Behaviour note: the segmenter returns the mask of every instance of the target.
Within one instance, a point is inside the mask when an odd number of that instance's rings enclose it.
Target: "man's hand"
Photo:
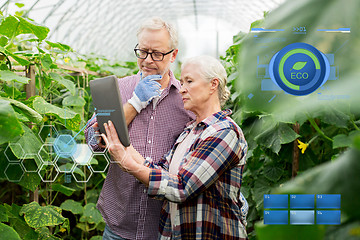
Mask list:
[[[150,103],[155,97],[160,96],[161,91],[160,93],[161,84],[156,81],[161,80],[162,76],[160,75],[150,75],[139,81],[137,85],[133,93],[133,94],[132,98],[128,100],[128,103],[132,105],[136,110],[138,113]]]

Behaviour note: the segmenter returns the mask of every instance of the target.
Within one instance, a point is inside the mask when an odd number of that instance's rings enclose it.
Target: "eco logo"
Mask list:
[[[326,56],[314,47],[305,43],[294,43],[285,47],[274,55],[271,60],[269,66],[269,71],[270,77],[274,83],[287,93],[298,96],[307,95],[315,91],[325,83],[329,77],[330,71],[330,65]]]

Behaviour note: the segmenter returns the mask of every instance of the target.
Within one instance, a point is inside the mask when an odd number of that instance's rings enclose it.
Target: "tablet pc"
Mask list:
[[[122,144],[127,148],[130,144],[128,133],[128,129],[126,123],[122,102],[117,79],[115,76],[106,76],[108,77],[100,78],[96,79],[89,82],[93,103],[98,124],[99,124],[100,132],[106,134],[104,126],[104,123],[107,123],[109,119],[112,121],[115,127],[120,140]]]

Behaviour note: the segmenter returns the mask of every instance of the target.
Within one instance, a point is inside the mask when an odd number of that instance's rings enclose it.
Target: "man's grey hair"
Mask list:
[[[170,23],[163,20],[162,18],[158,17],[154,17],[152,18],[146,19],[141,25],[139,29],[138,28],[137,36],[139,39],[139,36],[143,30],[147,29],[154,30],[158,30],[163,28],[168,31],[170,38],[170,42],[169,44],[171,49],[176,49],[178,45],[178,35],[177,31],[173,25],[173,24]]]
[[[210,82],[215,78],[219,80],[218,93],[220,104],[222,106],[225,104],[228,99],[230,95],[230,91],[228,89],[226,85],[227,83],[227,74],[225,69],[221,63],[220,62],[220,61],[213,57],[205,55],[200,55],[202,56],[198,56],[190,58],[184,61],[181,68],[183,70],[184,67],[189,64],[193,64],[199,67],[198,69],[203,78],[209,82]]]

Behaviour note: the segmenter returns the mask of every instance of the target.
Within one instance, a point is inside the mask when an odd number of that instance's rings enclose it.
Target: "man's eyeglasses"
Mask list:
[[[137,58],[144,59],[146,59],[149,53],[153,61],[161,61],[165,58],[163,57],[173,52],[175,50],[173,49],[166,53],[158,52],[148,52],[144,50],[139,49],[135,48],[139,45],[137,44],[135,47],[134,51]]]

